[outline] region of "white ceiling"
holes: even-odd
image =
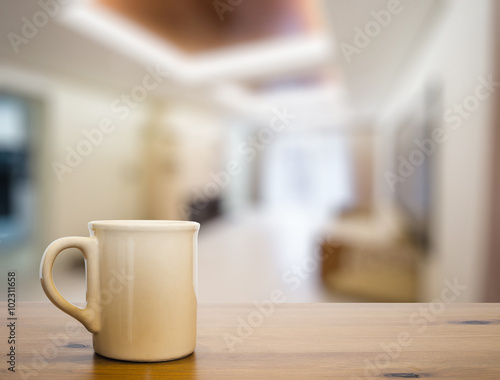
[[[14,51],[8,39],[8,33],[12,32],[21,35],[21,29],[23,25],[23,16],[32,21],[33,15],[41,9],[37,1],[22,0],[18,1],[2,1],[0,15],[0,60],[19,65],[35,66],[37,68],[87,79],[91,78],[106,83],[112,83],[122,86],[130,86],[138,83],[145,73],[141,64],[132,60],[124,60],[122,54],[96,40],[83,35],[75,30],[61,24],[55,19],[50,19],[46,26],[40,28],[36,36],[29,40],[27,44],[20,45],[18,54]]]
[[[136,26],[105,11],[88,5],[88,1],[73,1],[70,5],[61,6],[61,11],[43,27],[39,31],[37,35],[26,44],[20,46],[20,52],[16,54],[7,38],[9,31],[20,35],[23,24],[22,17],[32,20],[35,13],[41,10],[37,2],[22,0],[3,3],[0,15],[0,58],[13,62],[21,62],[38,65],[51,69],[106,81],[111,81],[125,86],[137,83],[144,71],[143,67],[149,64],[160,64],[172,73],[171,81],[190,86],[205,85],[223,80],[252,80],[274,75],[313,70],[323,67],[331,61],[330,57],[334,46],[328,39],[328,35],[306,36],[290,39],[269,40],[260,43],[218,50],[189,58],[177,49]]]
[[[326,67],[339,69],[353,104],[361,107],[376,104],[397,76],[399,69],[410,60],[418,48],[445,0],[402,0],[404,10],[393,18],[386,29],[348,63],[336,47],[342,41],[352,43],[355,25],[362,27],[374,17],[369,13],[375,9],[384,9],[388,2],[383,0],[362,1],[356,0],[324,0],[325,15],[332,30],[324,35],[306,36],[292,40],[276,40],[237,48],[220,50],[190,59],[142,31],[135,33],[133,28],[98,29],[107,15],[89,10],[85,2],[77,1],[61,7],[61,12],[45,26],[39,29],[38,34],[26,44],[20,46],[20,52],[16,54],[7,37],[10,31],[21,35],[22,17],[32,20],[34,14],[40,10],[39,2],[24,0],[2,2],[0,16],[0,60],[16,64],[31,65],[51,71],[129,87],[139,83],[145,72],[145,66],[149,63],[155,64],[160,61],[171,69],[174,75],[158,92],[171,91],[172,85],[193,86],[206,86],[211,83],[234,82],[260,79],[280,74],[299,72],[315,72]]]
[[[396,81],[403,79],[404,70],[420,52],[428,37],[432,35],[433,27],[438,22],[448,0],[400,0],[399,13],[392,15],[390,20],[377,36],[369,38],[370,42],[368,46],[361,49],[360,53],[349,55],[350,63],[339,47],[335,61],[343,78],[354,107],[363,109],[375,108],[383,101]],[[364,31],[368,23],[375,20],[372,12],[378,12],[389,9],[387,5],[395,1],[387,0],[372,0],[368,1],[356,0],[325,0],[326,14],[330,22],[328,22],[338,46],[343,42],[354,46],[355,28],[358,27]]]

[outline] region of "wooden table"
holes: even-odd
[[[171,378],[230,379],[312,379],[317,378],[340,379],[386,378],[477,379],[500,379],[500,304],[277,304],[269,316],[263,316],[254,305],[244,304],[218,305],[200,305],[198,343],[195,353],[181,360],[162,363],[133,363],[110,360],[94,354],[91,344],[91,335],[75,321],[50,304],[40,303],[21,303],[17,305],[16,346],[16,374],[7,371],[7,310],[4,302],[0,307],[4,320],[0,329],[1,349],[1,379],[114,379],[143,378],[148,379]],[[243,327],[250,322],[254,327]]]

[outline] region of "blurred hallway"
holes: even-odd
[[[201,302],[251,302],[269,299],[271,291],[275,289],[283,290],[288,302],[348,302],[356,299],[346,296],[334,295],[325,288],[317,274],[322,263],[317,262],[317,268],[311,271],[308,261],[311,251],[317,248],[319,233],[325,217],[304,210],[284,209],[271,211],[259,209],[245,214],[241,217],[234,216],[224,217],[205,224],[200,232],[199,279],[199,298]]]
[[[324,221],[324,216],[312,214],[306,210],[255,210],[240,217],[234,216],[222,217],[203,225],[199,236],[198,291],[199,303],[245,303],[269,299],[271,292],[276,289],[282,290],[289,302],[355,302],[357,298],[333,294],[327,290],[316,275],[317,269],[310,271],[308,264],[309,253],[316,245],[319,231]],[[58,288],[67,299],[73,302],[85,302],[85,278],[80,256],[78,252],[72,252],[75,262],[70,262],[65,268],[56,261],[55,281]],[[10,257],[11,261],[2,261],[6,268],[23,268],[23,272],[19,272],[21,300],[45,301],[45,296],[33,275],[39,268],[30,258],[29,252],[18,252]]]
[[[38,280],[38,265],[44,249],[52,241],[63,236],[88,236],[87,223],[93,220],[122,219],[196,220],[201,223],[199,254],[199,297],[201,302],[250,302],[268,297],[272,289],[283,289],[289,302],[385,301],[430,301],[439,298],[445,281],[457,280],[468,286],[456,301],[471,302],[500,300],[497,231],[500,227],[497,164],[500,49],[497,25],[498,3],[492,0],[418,0],[356,2],[344,0],[251,0],[221,8],[208,1],[56,0],[3,2],[0,17],[0,183],[0,267],[19,272],[19,300],[45,300]],[[83,259],[77,250],[69,250],[56,259],[55,278],[62,294],[74,301],[85,299]],[[330,251],[328,260],[317,262],[316,253]],[[5,283],[6,270],[1,270],[0,282]]]

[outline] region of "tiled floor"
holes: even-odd
[[[332,295],[324,289],[319,279],[320,263],[313,259],[312,254],[318,243],[317,236],[322,226],[321,219],[312,214],[298,211],[273,211],[255,210],[240,217],[233,216],[219,219],[202,226],[199,241],[199,302],[251,302],[269,299],[271,292],[277,288],[285,294],[287,302],[316,302],[353,301],[346,297]]]

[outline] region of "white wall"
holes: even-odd
[[[443,121],[442,126],[446,128],[448,139],[439,146],[439,150],[433,158],[437,161],[434,193],[435,217],[432,223],[435,244],[429,258],[422,290],[422,301],[439,298],[445,279],[452,281],[457,278],[460,283],[468,287],[456,301],[468,302],[481,300],[483,295],[486,251],[489,171],[488,150],[492,126],[492,98],[481,102],[477,110],[471,113],[458,129],[451,129],[451,123]],[[406,72],[392,97],[393,101],[387,112],[394,115],[398,113],[398,105],[431,80],[438,78],[443,85],[443,112],[474,93],[480,76],[487,78],[493,71],[492,51],[493,45],[493,35],[491,11],[491,1],[485,0],[473,1],[458,0],[450,1],[427,45]],[[384,164],[379,165],[378,191],[387,194],[387,185],[383,179]]]
[[[0,88],[33,97],[41,101],[45,109],[45,121],[34,145],[39,153],[36,172],[40,178],[39,204],[42,209],[40,215],[43,245],[61,236],[88,235],[87,224],[90,220],[105,219],[141,219],[147,217],[170,219],[187,217],[179,212],[181,203],[188,205],[196,194],[192,189],[199,189],[202,193],[206,183],[215,181],[208,175],[224,169],[224,152],[222,148],[223,131],[227,126],[220,110],[208,101],[189,99],[181,94],[171,95],[151,94],[135,108],[129,107],[130,113],[125,118],[121,112],[113,112],[111,105],[123,95],[130,95],[130,88],[120,88],[94,81],[84,81],[76,77],[53,74],[38,67],[23,67],[3,64],[0,68]],[[76,151],[81,144],[89,144],[90,139],[84,133],[99,129],[101,121],[110,118],[116,127],[111,133],[103,133],[102,141],[97,144],[91,143],[92,153],[82,157],[81,162],[74,168],[67,162],[69,149]],[[58,178],[53,166],[54,162],[61,171]]]
[[[35,125],[43,130],[37,131],[35,145],[36,172],[39,198],[39,220],[37,230],[43,230],[43,244],[59,237],[73,235],[88,235],[87,222],[94,219],[117,218],[141,218],[142,188],[140,166],[141,132],[147,121],[148,101],[143,102],[123,120],[110,110],[111,103],[127,90],[59,76],[33,68],[2,65],[0,69],[0,87],[7,91],[13,91],[39,100],[44,108],[44,122]],[[106,117],[110,117],[116,124],[116,129],[108,134],[103,134],[102,143],[93,146],[92,151],[77,167],[71,168],[72,172],[63,174],[60,182],[52,167],[52,163],[57,162],[66,166],[67,146],[75,150],[81,141],[89,139],[82,133],[99,127],[99,122]]]

